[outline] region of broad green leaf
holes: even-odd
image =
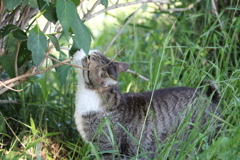
[[[8,25],[7,25],[1,28],[0,31],[0,38],[2,38],[7,35],[13,30],[15,30],[19,28],[19,27],[15,25],[10,24]]]
[[[23,40],[21,41],[26,40],[28,39],[26,38],[28,38],[26,33],[22,30],[20,29],[18,29],[12,32],[13,36],[19,40]]]
[[[54,34],[50,34],[48,35],[47,35],[53,44],[56,50],[59,51],[60,51],[60,47],[57,39]]]
[[[74,20],[74,16],[76,12],[76,10],[75,6],[72,1],[66,0],[57,0],[56,9],[57,13],[57,17],[62,25],[63,29],[67,34],[69,29],[73,24]]]
[[[72,27],[73,32],[75,35],[75,41],[77,45],[77,46],[81,47],[77,49],[79,49],[82,48],[87,55],[88,53],[90,48],[91,42],[91,35],[89,30],[84,24],[77,13],[77,12],[73,15],[74,17],[74,21]]]
[[[36,66],[40,66],[39,65],[43,59],[45,54],[45,51],[47,47],[47,40],[44,34],[37,25],[29,32],[28,42],[27,44],[28,48],[32,53],[32,57],[33,61]]]
[[[5,54],[1,56],[0,57],[0,62],[2,66],[2,69],[6,71],[5,72],[12,78],[15,77],[15,73],[14,64],[15,54],[11,53],[7,54],[7,55]]]
[[[40,0],[38,2],[38,5],[41,12],[45,12],[43,14],[45,18],[51,22],[55,23],[54,24],[58,21],[56,12],[56,8],[55,5],[48,1],[49,2],[47,2]]]
[[[20,0],[3,0],[4,5],[8,10],[12,11],[16,6],[20,5],[22,1]]]
[[[108,0],[101,0],[101,4],[106,8],[108,7]]]

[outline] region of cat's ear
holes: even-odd
[[[120,62],[114,62],[117,64],[118,68],[118,73],[124,72],[128,70],[129,68],[129,64],[128,63]]]

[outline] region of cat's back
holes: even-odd
[[[168,87],[170,88],[158,89],[153,91],[149,91],[138,93],[125,93],[124,96],[128,104],[134,104],[145,105],[151,103],[162,103],[166,105],[170,105],[176,103],[188,103],[190,100],[195,98],[199,94],[197,90],[195,88],[185,87]],[[158,104],[161,106],[163,105]]]

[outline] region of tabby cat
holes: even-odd
[[[107,58],[97,50],[90,50],[88,57],[81,48],[73,55],[73,60],[76,65],[85,69],[78,68],[78,81],[75,104],[76,108],[74,116],[77,128],[81,136],[85,142],[92,142],[97,148],[102,154],[102,159],[108,160],[112,160],[115,155],[112,150],[117,150],[121,155],[120,159],[136,156],[138,150],[138,146],[134,138],[139,142],[140,136],[141,151],[147,152],[150,159],[154,157],[157,149],[157,143],[162,142],[177,130],[181,123],[188,118],[189,122],[197,124],[202,127],[207,123],[209,119],[214,119],[208,113],[219,114],[218,104],[220,99],[220,96],[215,85],[209,83],[204,96],[200,90],[187,87],[174,87],[139,93],[128,93],[122,94],[119,89],[118,84],[118,74],[127,70],[129,66],[127,63],[112,61]],[[188,137],[186,132],[182,137]],[[191,124],[186,128],[191,129]],[[143,129],[143,124],[145,124]]]

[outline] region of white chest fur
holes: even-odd
[[[86,141],[86,134],[84,130],[85,124],[84,120],[82,117],[82,115],[87,114],[90,112],[95,111],[101,111],[100,107],[101,103],[101,101],[98,94],[94,91],[87,89],[83,89],[81,85],[78,85],[76,96],[75,107],[76,107],[74,116],[76,125],[79,132],[84,140]]]
[[[82,69],[79,69],[78,67],[78,82],[76,96],[75,107],[76,107],[74,116],[76,125],[79,132],[84,140],[87,141],[86,136],[87,136],[84,130],[84,125],[85,123],[83,117],[82,119],[82,115],[87,114],[90,112],[95,111],[101,111],[101,109],[100,107],[102,102],[100,97],[96,90],[91,90],[85,87],[84,78],[83,79]],[[73,58],[74,61],[76,65],[82,67],[81,59],[85,57],[85,53],[81,50],[77,52],[76,52]]]

